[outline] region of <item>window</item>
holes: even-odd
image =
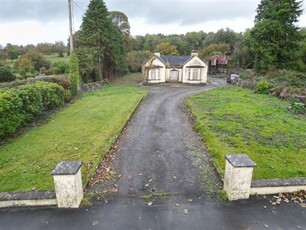
[[[188,80],[191,80],[191,69],[188,68],[188,74],[187,77],[188,75]]]
[[[195,68],[193,69],[192,80],[199,80],[199,69],[198,68]]]
[[[150,72],[150,78],[151,80],[155,80],[159,79],[159,69],[151,69]]]

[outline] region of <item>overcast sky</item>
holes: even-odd
[[[148,33],[181,34],[192,31],[215,32],[222,28],[230,28],[237,32],[244,32],[246,28],[251,28],[254,24],[255,11],[260,1],[261,0],[104,0],[109,10],[123,11],[128,17],[131,27],[131,35],[144,35]],[[44,42],[67,41],[69,35],[68,14],[68,0],[0,0],[0,44],[4,45],[9,42],[15,44],[36,44],[40,42]],[[81,23],[83,14],[91,0],[74,0],[73,6],[74,22],[74,31],[77,31]],[[303,6],[304,11],[300,19],[299,26],[306,26],[306,14],[305,6]]]

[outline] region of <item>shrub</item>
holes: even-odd
[[[24,114],[20,111],[22,111],[22,101],[18,96],[18,92],[17,94],[15,90],[9,90],[2,92],[0,90],[0,138],[2,138],[6,136],[15,132],[17,128],[21,125],[24,119]]]
[[[69,98],[69,91],[65,91],[64,88],[55,83],[43,82],[40,81],[33,84],[24,85],[14,89],[0,90],[0,138],[2,138],[13,133],[24,123],[29,121],[36,115],[41,111],[55,108],[63,104],[66,99]]]
[[[62,74],[65,74],[69,72],[69,64],[64,62],[60,62],[57,66],[60,70],[61,75]]]
[[[19,71],[19,73],[22,78],[26,78],[26,70],[22,69]]]
[[[47,73],[45,74],[50,75],[58,75],[62,72],[61,71],[58,67],[54,67],[49,70],[45,72]]]
[[[24,80],[15,81],[7,83],[2,83],[0,84],[0,88],[8,88],[17,87],[23,85],[40,81],[51,82],[56,83],[63,87],[66,90],[70,89],[71,82],[70,82],[69,78],[65,75],[59,75],[57,76],[44,76],[33,78],[24,79]]]
[[[39,70],[41,75],[45,75],[46,73],[46,68],[45,67],[41,67]]]
[[[34,67],[37,71],[41,69],[43,67],[47,69],[49,69],[51,65],[51,62],[47,60],[45,56],[43,54],[36,52],[31,52],[24,55],[31,60],[34,66]]]
[[[42,97],[38,89],[30,84],[26,85],[24,85],[19,87],[19,96],[22,101],[23,105],[22,106],[22,111],[25,115],[25,118],[27,121],[30,120],[42,110],[43,106],[42,101]]]
[[[55,83],[39,82],[37,82],[33,84],[33,87],[37,88],[39,92],[42,97],[43,109],[46,110],[52,109],[62,105],[65,99],[65,92],[64,88]]]
[[[29,71],[31,74],[35,74],[35,69],[32,65],[29,70]]]
[[[71,86],[71,82],[69,78],[66,76],[60,75],[62,76],[58,75],[60,76],[53,76],[52,78],[52,82],[53,82],[61,86],[67,91],[69,91]]]
[[[266,81],[261,81],[257,84],[255,92],[257,93],[264,94],[269,94],[269,83]]]
[[[7,66],[3,66],[5,67],[0,67],[0,82],[10,82],[16,80],[16,76],[12,73],[11,68]]]

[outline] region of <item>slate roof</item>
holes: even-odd
[[[171,65],[176,66],[180,66],[185,64],[191,57],[192,56],[169,56],[161,55],[160,58],[165,64],[168,63]]]

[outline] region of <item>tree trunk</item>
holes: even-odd
[[[100,55],[99,57],[99,81],[102,81],[103,79],[104,74],[103,73],[103,66],[104,64],[103,59]]]

